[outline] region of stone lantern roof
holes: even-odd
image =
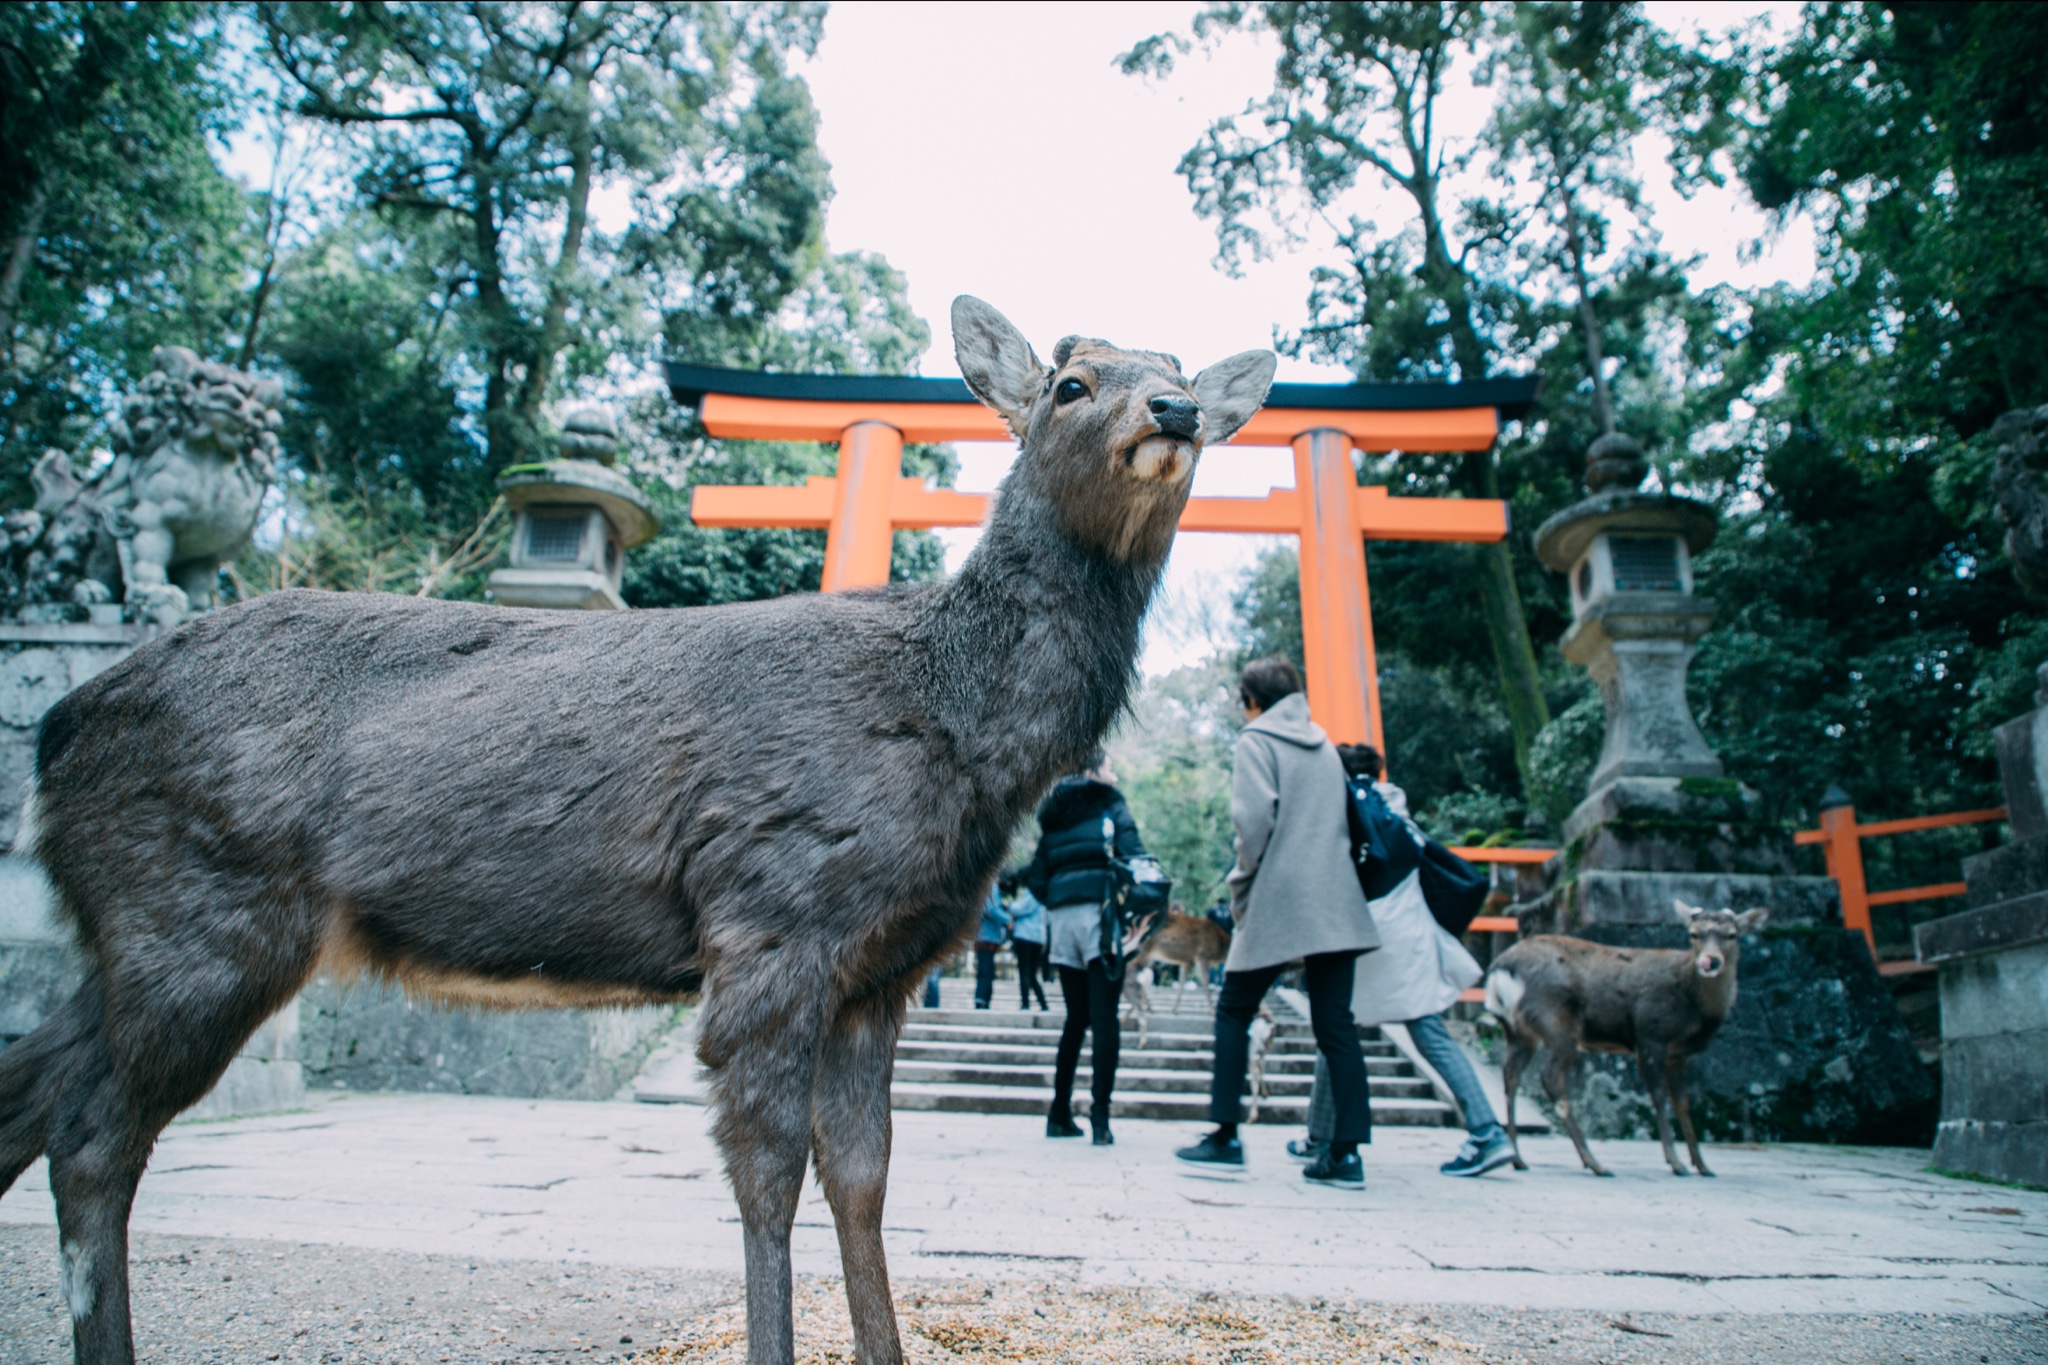
[[[1616,433],[1596,440],[1588,452],[1586,484],[1592,495],[1552,515],[1536,531],[1535,547],[1540,563],[1557,572],[1571,572],[1597,536],[1609,532],[1674,535],[1684,538],[1689,553],[1697,554],[1711,544],[1718,528],[1718,516],[1708,504],[1675,494],[1640,492],[1638,486],[1649,470],[1639,445],[1630,437]]]

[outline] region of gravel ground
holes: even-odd
[[[1104,1365],[1261,1365],[1315,1361],[1399,1365],[1694,1365],[2048,1365],[2048,1317],[2030,1316],[1686,1316],[1370,1305],[1325,1301],[1085,1288],[1068,1282],[917,1280],[899,1284],[906,1353],[912,1365],[961,1361],[1100,1362]],[[740,1288],[735,1278],[577,1263],[475,1260],[267,1242],[139,1234],[133,1247],[138,1357],[155,1365],[233,1365],[271,1360],[361,1365],[509,1365],[582,1359],[656,1365],[722,1365],[744,1359]],[[49,1227],[0,1225],[0,1365],[67,1365],[69,1331],[56,1292],[55,1237]],[[799,1360],[811,1365],[851,1359],[843,1296],[829,1279],[799,1285]]]

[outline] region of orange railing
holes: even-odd
[[[2002,807],[1858,824],[1853,806],[1845,804],[1822,810],[1819,829],[1798,831],[1794,836],[1796,845],[1823,845],[1828,875],[1837,880],[1845,928],[1861,931],[1876,956],[1871,907],[1963,896],[1967,885],[1960,881],[1872,892],[1866,886],[1861,846],[1863,839],[1918,831],[2005,820],[2008,812]],[[1880,963],[1879,971],[1888,976],[1929,969],[1917,962]]]

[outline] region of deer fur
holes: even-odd
[[[1517,1169],[1527,1169],[1520,1154],[1514,1114],[1520,1077],[1539,1046],[1546,1050],[1542,1081],[1587,1170],[1598,1177],[1612,1174],[1594,1158],[1571,1110],[1568,1085],[1579,1050],[1634,1054],[1657,1121],[1665,1159],[1676,1176],[1687,1175],[1675,1152],[1668,1109],[1674,1109],[1693,1165],[1703,1177],[1713,1174],[1704,1164],[1690,1117],[1685,1072],[1691,1058],[1706,1048],[1735,1002],[1741,937],[1764,926],[1768,910],[1705,910],[1674,901],[1692,941],[1685,950],[1618,948],[1564,936],[1535,936],[1513,945],[1493,964],[1485,986],[1485,1005],[1505,1026],[1510,1046],[1503,1067],[1508,1135],[1515,1146]]]
[[[962,297],[952,307],[957,358],[972,390],[1005,418],[1021,446],[978,548],[950,581],[690,610],[593,613],[518,610],[377,595],[282,592],[196,620],[76,689],[47,714],[36,755],[34,845],[90,963],[83,987],[43,1025],[0,1056],[0,1192],[47,1152],[80,1365],[129,1365],[127,1215],[155,1136],[217,1080],[243,1040],[322,967],[398,980],[423,997],[497,1007],[673,1001],[703,992],[697,1052],[713,1078],[714,1128],[743,1220],[750,1365],[793,1362],[789,1236],[808,1162],[836,1217],[859,1362],[892,1365],[902,1360],[880,1230],[890,1144],[889,1077],[907,1002],[929,965],[968,935],[1014,830],[1052,781],[1093,750],[1128,697],[1143,615],[1160,576],[1202,445],[1229,437],[1261,406],[1276,364],[1270,352],[1244,352],[1188,381],[1172,357],[1068,337],[1043,366],[1019,332],[984,302]]]

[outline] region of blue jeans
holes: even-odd
[[[1434,1014],[1405,1023],[1418,1051],[1440,1075],[1456,1099],[1470,1134],[1483,1140],[1502,1130],[1467,1056],[1451,1036],[1441,1017]],[[1309,1137],[1314,1142],[1328,1142],[1334,1129],[1335,1109],[1324,1064],[1319,1054],[1316,1066],[1309,1117]]]

